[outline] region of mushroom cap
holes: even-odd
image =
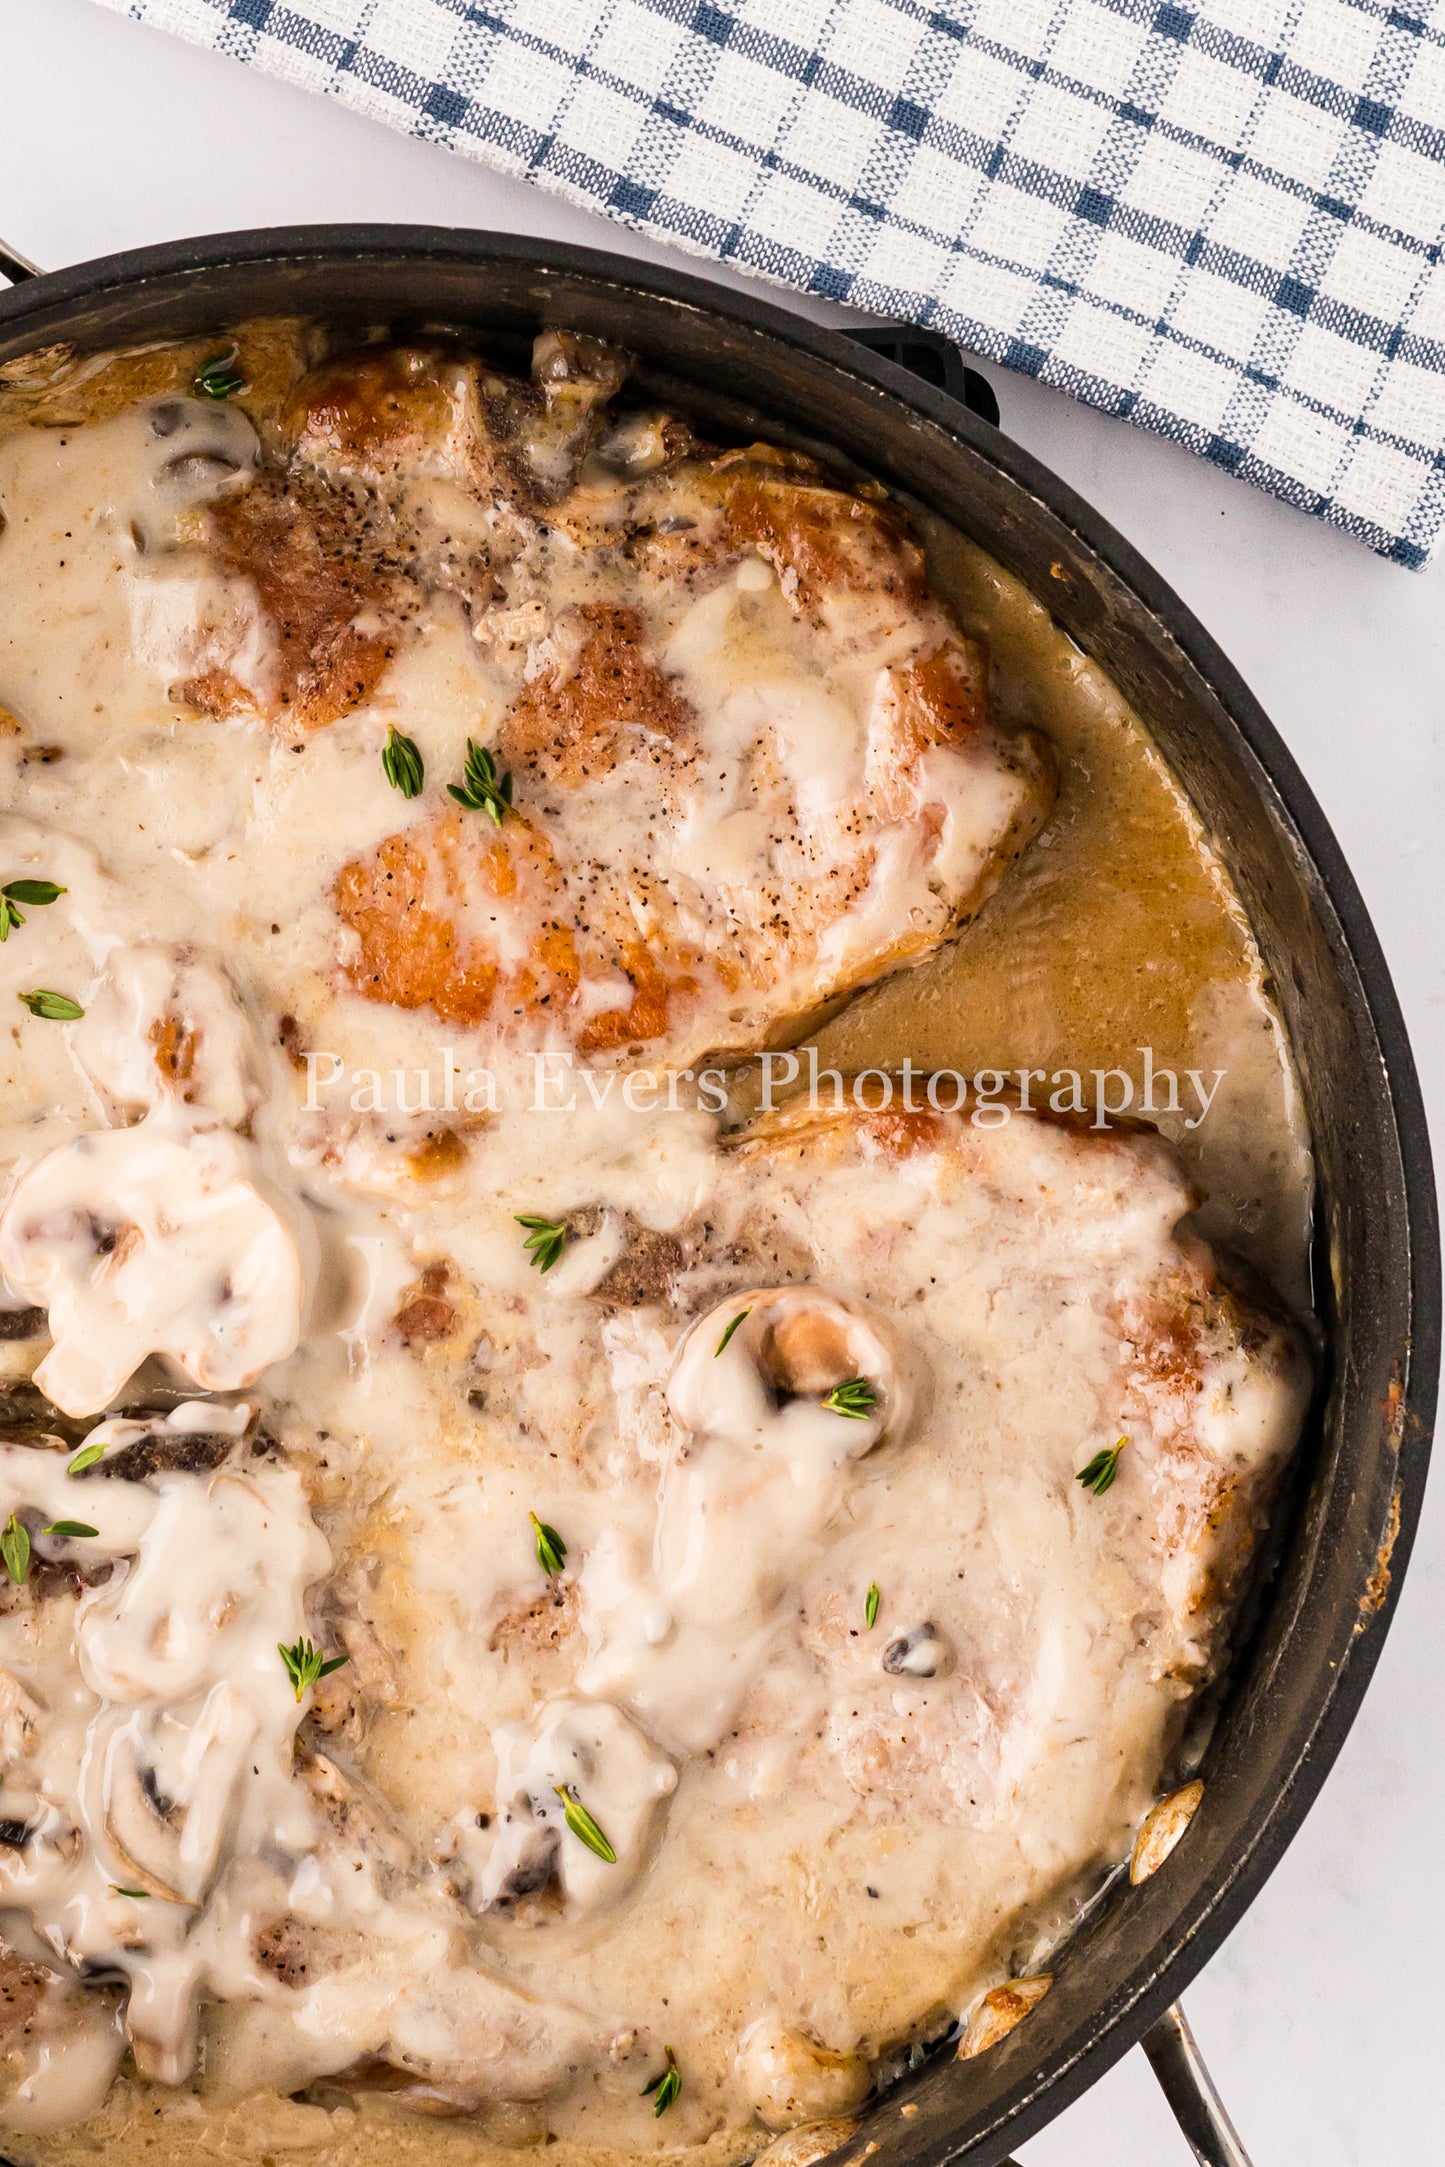
[[[699,1319],[681,1343],[667,1389],[668,1407],[685,1430],[738,1445],[765,1443],[780,1447],[788,1457],[832,1464],[859,1459],[904,1428],[913,1403],[899,1354],[887,1329],[857,1305],[810,1285],[738,1293]],[[843,1414],[825,1403],[834,1389],[857,1381],[873,1396],[862,1414]]]
[[[531,1726],[507,1726],[496,1734],[499,1826],[475,1885],[482,1905],[496,1904],[506,1884],[530,1863],[552,1858],[566,1916],[575,1918],[612,1902],[627,1891],[647,1862],[662,1802],[676,1789],[677,1773],[672,1761],[627,1717],[609,1703],[570,1696],[544,1706]],[[617,1856],[611,1862],[599,1856],[568,1827],[562,1790],[570,1791],[597,1823]]]
[[[66,1414],[77,1416],[103,1411],[148,1354],[166,1355],[204,1390],[223,1391],[245,1387],[298,1346],[305,1291],[296,1238],[256,1183],[250,1148],[226,1132],[196,1133],[146,1121],[135,1127],[82,1136],[52,1152],[21,1178],[0,1220],[0,1267],[15,1292],[47,1308],[53,1346],[35,1372],[36,1385]]]

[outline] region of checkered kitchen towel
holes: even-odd
[[[176,32],[687,248],[812,292],[941,329],[960,343],[1166,436],[1411,567],[1424,563],[1445,522],[1445,20],[1430,0],[768,0],[101,0],[138,19]]]

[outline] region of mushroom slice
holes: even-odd
[[[473,1875],[473,1904],[476,1909],[505,1910],[521,1895],[540,1888],[555,1875],[566,1915],[575,1918],[617,1899],[644,1868],[662,1801],[676,1788],[676,1769],[635,1724],[606,1702],[568,1698],[543,1707],[532,1727],[506,1726],[494,1736],[498,1765],[496,1826],[483,1852],[476,1828],[462,1833],[457,1852]],[[580,1829],[589,1825],[614,1856],[609,1858]]]
[[[103,1758],[101,1825],[106,1843],[126,1887],[133,1885],[150,1897],[187,1905],[197,1902],[197,1895],[176,1885],[181,1879],[174,1804],[161,1792],[144,1741],[140,1719],[132,1716],[113,1731]]]
[[[100,1453],[91,1472],[94,1477],[138,1484],[164,1472],[211,1473],[229,1456],[250,1427],[256,1409],[245,1402],[230,1406],[211,1402],[185,1401],[165,1415],[141,1418],[115,1417],[90,1429],[84,1441],[86,1453]]]
[[[609,1529],[591,1546],[579,1582],[591,1651],[578,1681],[583,1690],[623,1698],[665,1744],[700,1753],[716,1746],[766,1663],[779,1616],[845,1504],[856,1463],[906,1429],[913,1396],[890,1335],[861,1309],[812,1286],[741,1292],[694,1323],[678,1349],[665,1394],[673,1430],[649,1556],[644,1562],[635,1543]]]
[[[948,1638],[932,1622],[924,1622],[893,1640],[885,1649],[882,1659],[882,1669],[891,1676],[932,1679],[945,1675],[954,1665],[954,1651]]]
[[[803,2117],[813,2120],[839,2118],[862,2104],[872,2086],[872,2077],[866,2058],[859,2053],[830,2051],[773,2015],[757,2020],[744,2035],[737,2058],[738,2071],[756,2115],[768,2128],[784,2130]]]
[[[295,1350],[300,1334],[304,1281],[296,1241],[255,1180],[253,1156],[238,1138],[219,1132],[189,1134],[146,1122],[132,1128],[82,1136],[52,1152],[21,1178],[0,1220],[0,1265],[14,1291],[47,1307],[53,1346],[35,1372],[35,1382],[57,1407],[73,1417],[98,1412],[111,1402],[147,1354],[167,1355],[198,1385],[213,1392],[242,1388]]]
[[[0,2114],[8,2136],[38,2137],[69,2129],[98,2111],[109,2091],[126,2045],[115,2007],[107,1999],[47,1970],[22,1966],[7,1954],[0,1989],[6,2021],[5,2064],[9,2084]],[[25,1989],[32,1979],[40,1987],[33,2006]]]
[[[548,329],[534,341],[531,375],[543,398],[543,412],[529,419],[520,432],[520,451],[543,500],[557,499],[571,487],[581,460],[598,427],[600,410],[614,397],[631,367],[631,357],[619,348],[591,335]]]
[[[561,1832],[552,1818],[540,1818],[529,1796],[523,1796],[501,1809],[495,1843],[475,1890],[477,1909],[500,1913],[511,1911],[524,1897],[540,1893],[556,1876],[561,1848]]]
[[[174,2086],[184,2082],[193,2074],[199,2050],[199,1992],[203,1966],[198,1953],[138,1970],[133,1979],[125,2014],[126,2030],[138,2073],[154,2082]]]
[[[159,1475],[155,1489],[126,1485],[104,1505],[108,1520],[126,1496],[151,1508],[127,1572],[93,1593],[77,1623],[80,1664],[86,1683],[106,1701],[133,1705],[156,1700],[187,1708],[219,1678],[228,1677],[248,1694],[259,1720],[284,1724],[288,1746],[297,1706],[275,1648],[295,1635],[302,1622],[301,1591],[324,1576],[330,1562],[329,1547],[311,1517],[294,1470],[253,1464],[243,1472],[224,1467],[208,1480],[181,1473]]]
[[[211,1689],[194,1724],[185,1725],[169,1715],[150,1722],[140,1713],[129,1715],[113,1727],[101,1755],[101,1828],[126,1884],[144,1888],[150,1896],[192,1906],[203,1904],[219,1869],[229,1833],[241,1765],[256,1729],[240,1696],[226,1683]]]
[[[150,555],[175,548],[185,515],[244,485],[258,460],[259,444],[252,424],[241,409],[224,401],[164,397],[150,404],[149,491],[136,524],[142,554]]]
[[[41,1714],[40,1708],[21,1682],[10,1670],[0,1668],[0,1769],[8,1770],[14,1762],[33,1752],[36,1741],[36,1726]]]
[[[896,1351],[881,1326],[856,1306],[819,1289],[807,1286],[760,1290],[736,1295],[701,1318],[683,1340],[667,1390],[674,1418],[688,1431],[742,1445],[766,1441],[779,1445],[787,1456],[833,1463],[861,1458],[906,1425],[911,1399]]]

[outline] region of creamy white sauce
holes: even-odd
[[[656,1519],[644,1548],[610,1529],[591,1547],[581,1578],[584,1624],[592,1647],[579,1679],[585,1690],[620,1696],[663,1738],[694,1754],[718,1746],[793,1608],[799,1577],[816,1563],[848,1500],[848,1473],[887,1436],[899,1443],[906,1433],[912,1398],[882,1327],[861,1311],[809,1288],[742,1293],[700,1318],[674,1357],[664,1396],[671,1421]],[[866,1404],[843,1416],[826,1406],[823,1395],[850,1380],[866,1386]],[[778,1402],[783,1376],[791,1395]]]
[[[112,1566],[73,1606],[74,1670],[49,1621],[13,1611],[0,1628],[6,1667],[32,1697],[33,1711],[23,1751],[5,1770],[6,1811],[30,1830],[23,1846],[0,1853],[0,1904],[20,1909],[59,1958],[127,1978],[126,2030],[141,2066],[171,2084],[191,2073],[200,1992],[233,1992],[251,1978],[250,1918],[260,1888],[274,1897],[284,1888],[284,1859],[301,1860],[316,1843],[316,1821],[292,1776],[293,1737],[301,1711],[276,1650],[300,1637],[304,1594],[331,1563],[293,1471],[255,1464],[206,1476],[162,1473],[148,1483],[69,1478],[62,1453],[0,1445],[0,1511],[43,1525],[93,1512],[94,1537],[32,1537],[36,1554]],[[184,1413],[226,1428],[228,1410]]]
[[[857,2106],[876,2057],[997,1980],[1004,1955],[1127,1853],[1197,1682],[1220,1656],[1210,1482],[1264,1489],[1294,1435],[1304,1373],[1282,1340],[1247,1361],[1221,1324],[1192,1394],[1130,1381],[1191,1192],[1168,1156],[1019,1120],[897,1157],[853,1124],[837,1154],[727,1148],[692,1094],[632,1101],[616,1073],[563,1072],[554,1112],[532,1110],[532,1049],[568,1042],[544,1023],[512,1049],[347,990],[332,885],[408,819],[379,764],[392,725],[423,742],[430,772],[459,773],[467,737],[489,741],[518,683],[573,666],[566,616],[530,597],[525,552],[474,628],[449,593],[428,600],[369,700],[312,734],[196,718],[171,688],[217,657],[264,702],[277,662],[248,583],[220,573],[196,540],[195,507],[246,482],[256,438],[234,410],[163,400],[92,426],[0,437],[0,777],[0,878],[50,878],[67,889],[0,946],[2,1269],[12,1304],[45,1307],[49,1333],[13,1353],[60,1408],[81,1416],[176,1385],[253,1394],[281,1460],[236,1451],[216,1472],[70,1479],[61,1450],[0,1446],[0,1514],[24,1517],[39,1556],[110,1567],[82,1592],[37,1589],[0,1615],[2,1806],[40,1832],[0,1855],[0,1931],[56,1974],[0,2121],[32,2134],[90,2114],[130,2044],[137,2066],[107,2113],[177,2120],[181,2148],[229,2101],[286,2093],[400,2071],[401,2105],[464,2114],[541,2101],[528,2132],[639,2151],[716,2141],[741,2156],[769,2129]],[[660,823],[633,760],[600,777],[584,808],[616,864],[656,863],[699,928],[720,892],[742,936],[763,938],[758,865],[800,880],[846,860],[849,808],[887,792],[895,678],[917,634],[874,596],[829,601],[827,669],[775,566],[757,554],[697,600],[641,593],[656,644],[705,716],[704,753]],[[806,1007],[821,972],[843,981],[981,879],[1021,787],[996,767],[935,747],[860,896],[771,1000]],[[607,1304],[642,1235],[679,1241],[681,1307]],[[108,1453],[246,1424],[214,1399],[94,1431]],[[1274,1150],[1291,1081],[1275,1026],[1259,1023],[1249,1083]],[[526,909],[469,893],[465,921],[517,965],[536,933]],[[1214,1161],[1235,1225],[1267,1182],[1235,1127]],[[530,1265],[516,1215],[589,1213],[546,1276]],[[298,1705],[277,1649],[305,1636],[350,1660]],[[431,508],[470,544],[484,520],[448,444]],[[798,823],[779,852],[746,778],[775,760]],[[580,985],[574,1022],[627,1006],[621,974],[597,971]],[[67,990],[87,1011],[74,1026],[28,1017],[16,993]],[[684,2092],[659,2124],[639,2094],[673,2048]],[[1076,1472],[1125,1434],[1115,1488],[1095,1499]],[[567,1792],[604,1832],[612,1863],[568,1827]],[[538,1562],[532,1515],[565,1539],[560,1575]],[[464,1104],[469,1069],[495,1070],[495,1104]],[[100,1963],[128,1990],[80,1987],[77,1961]],[[38,1533],[59,1518],[98,1526],[75,1542]],[[678,1050],[717,1041],[713,1015]]]

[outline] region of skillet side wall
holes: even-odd
[[[986,2167],[1043,2125],[1133,2042],[1215,1950],[1282,1853],[1339,1749],[1374,1665],[1409,1549],[1423,1486],[1439,1356],[1439,1254],[1428,1140],[1407,1041],[1379,946],[1335,841],[1292,760],[1238,676],[1180,601],[1099,517],[1006,438],[886,361],[765,303],[594,252],[435,229],[376,227],[242,234],[171,245],[56,274],[0,296],[0,361],[60,338],[86,349],[198,332],[252,315],[309,315],[342,325],[457,326],[513,356],[547,322],[612,336],[640,355],[645,379],[722,434],[755,429],[843,456],[927,504],[1013,571],[1130,700],[1191,799],[1250,916],[1293,1043],[1314,1142],[1318,1181],[1317,1301],[1328,1334],[1328,1368],[1304,1450],[1302,1482],[1277,1569],[1206,1759],[1206,1802],[1168,1868],[1140,1890],[1117,1887],[1061,1952],[1054,1992],[1002,2046],[968,2066],[945,2056],[923,2069],[869,2118],[878,2167],[919,2167],[951,2158]]]

